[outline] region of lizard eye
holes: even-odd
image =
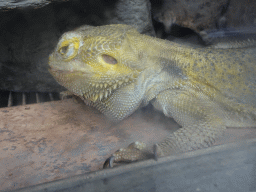
[[[105,62],[109,64],[114,64],[112,65],[117,64],[117,60],[113,57],[108,55],[103,54],[102,57]]]
[[[59,49],[59,53],[63,55],[66,54],[67,51],[69,46],[67,45],[65,46],[64,46]]]
[[[64,46],[59,49],[59,53],[65,57],[66,58],[68,58],[74,55],[75,53],[74,45],[71,44],[69,45]]]

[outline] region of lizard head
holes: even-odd
[[[50,72],[59,83],[73,93],[81,97],[86,101],[90,103],[94,103],[107,99],[114,91],[131,83],[136,79],[142,67],[137,65],[136,64],[141,54],[135,52],[127,36],[134,33],[139,34],[134,28],[126,25],[110,25],[108,26],[99,26],[101,27],[85,26],[81,27],[73,31],[63,34],[58,43],[54,51],[49,58]]]

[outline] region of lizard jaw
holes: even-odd
[[[52,67],[48,70],[54,77],[57,81],[60,84],[65,87],[69,90],[75,95],[80,96],[83,100],[95,103],[96,102],[102,101],[108,98],[114,91],[131,83],[135,80],[137,75],[133,74],[131,74],[121,77],[120,76],[115,78],[107,76],[102,77],[99,79],[94,79],[89,73],[73,70],[65,70],[57,69]],[[73,85],[69,85],[68,81],[73,82]]]
[[[101,101],[108,98],[114,91],[131,83],[134,81],[131,77],[124,77],[111,81],[106,81],[101,83],[99,82],[90,82],[89,85],[88,89],[83,93],[83,97],[86,101],[87,100],[94,102]]]

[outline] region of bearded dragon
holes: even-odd
[[[58,82],[75,95],[79,96],[87,104],[95,107],[112,120],[119,121],[127,117],[140,107],[145,106],[150,103],[158,110],[162,111],[165,115],[174,119],[182,127],[153,147],[155,156],[163,156],[180,153],[211,146],[227,127],[256,127],[256,49],[252,47],[228,49],[216,48],[196,48],[141,34],[133,27],[120,24],[94,27],[90,26],[83,26],[75,30],[62,35],[54,51],[49,58],[50,72]],[[113,166],[112,162],[141,160],[146,157],[143,151],[143,143],[136,142],[127,148],[119,150],[111,156],[109,166]]]

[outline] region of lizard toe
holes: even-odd
[[[113,166],[115,158],[114,156],[111,156],[107,159],[106,160],[103,165],[103,169],[109,168],[113,168]]]

